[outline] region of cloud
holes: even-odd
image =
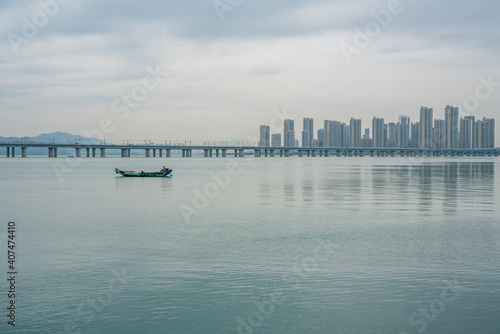
[[[324,118],[346,120],[353,116],[370,120],[376,113],[394,121],[399,113],[417,115],[420,104],[429,104],[438,110],[473,93],[478,77],[493,74],[500,79],[497,57],[500,46],[497,42],[500,26],[496,16],[500,6],[496,1],[484,0],[479,2],[442,0],[438,2],[401,0],[403,9],[348,65],[339,47],[342,42],[353,43],[356,27],[363,29],[367,23],[374,20],[373,13],[387,8],[388,1],[373,0],[335,1],[322,0],[275,2],[260,0],[244,0],[220,20],[211,0],[165,1],[117,1],[74,0],[59,8],[59,12],[15,53],[6,37],[12,32],[22,35],[23,18],[29,20],[41,9],[37,1],[1,1],[0,6],[0,101],[4,114],[21,113],[28,120],[12,126],[4,122],[0,126],[1,135],[17,135],[30,127],[30,133],[57,130],[77,132],[98,122],[101,117],[110,113],[110,103],[142,81],[146,66],[159,66],[171,72],[171,77],[138,108],[130,119],[117,125],[116,136],[124,136],[133,128],[132,119],[143,125],[137,132],[161,137],[167,130],[179,137],[186,136],[209,140],[235,138],[242,133],[252,133],[272,108],[287,105],[301,116],[314,116],[318,125]],[[500,101],[499,92],[479,107],[478,116],[495,116],[494,106]],[[189,124],[195,114],[197,126],[182,130],[178,124]],[[38,116],[41,112],[53,123],[41,126]],[[245,115],[246,122],[237,124],[234,114]],[[153,117],[157,122],[148,126]]]

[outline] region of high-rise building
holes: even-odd
[[[464,116],[464,119],[470,119],[472,122],[472,144],[471,148],[476,148],[477,145],[475,143],[475,116]]]
[[[411,126],[411,133],[410,144],[411,148],[418,148],[420,144],[421,130],[420,122],[417,122],[413,123],[412,121]]]
[[[489,119],[483,118],[482,122],[477,120],[475,130],[475,139],[476,145],[478,149],[495,148],[495,119]]]
[[[350,121],[350,129],[349,127],[350,141],[349,146],[357,148],[362,146],[361,145],[362,127],[361,119],[357,119],[351,118]]]
[[[305,130],[303,131],[302,132],[302,147],[312,147],[311,143],[312,143],[310,135],[310,131],[306,130]]]
[[[323,129],[318,129],[317,134],[317,138],[318,144],[317,142],[318,147],[325,147],[324,142],[325,144],[325,130]]]
[[[474,124],[471,118],[461,118],[460,120],[459,139],[458,148],[461,149],[469,149],[473,148],[473,134]]]
[[[342,147],[350,147],[350,126],[345,123],[342,123],[341,125],[342,137],[342,144],[341,142]]]
[[[260,127],[260,140],[258,146],[265,147],[269,147],[270,145],[270,126],[262,125]]]
[[[271,146],[274,147],[281,147],[281,134],[273,134],[271,137]]]
[[[392,122],[390,123],[388,123],[388,134],[387,136],[386,147],[388,147],[392,148],[397,147],[397,127],[396,123]]]
[[[448,105],[445,109],[445,121],[446,125],[445,132],[446,139],[445,142],[446,148],[451,149],[458,149],[459,117],[459,111],[458,107],[453,107]]]
[[[446,136],[445,135],[445,120],[435,119],[434,121],[433,138],[433,142],[432,147],[435,148],[439,148],[441,149],[446,147],[445,140]]]
[[[284,146],[287,147],[294,147],[295,145],[295,136],[294,121],[289,119],[285,119],[287,120],[284,120]]]
[[[313,120],[312,118],[304,118],[303,121],[303,131],[308,131],[309,133],[307,142],[302,141],[302,146],[305,147],[311,147],[312,145],[312,140],[314,139]],[[304,133],[303,136],[304,138]]]
[[[384,120],[385,119],[381,118],[374,117],[372,121],[373,143],[373,147],[377,148],[381,148],[384,147],[385,143],[385,127]]]
[[[325,136],[324,143],[324,147],[343,147],[343,127],[341,122],[335,121],[325,120],[324,124]]]
[[[409,148],[409,124],[407,124],[397,123],[397,147],[400,148]]]
[[[419,148],[431,148],[433,143],[432,139],[433,125],[433,108],[421,107],[420,114],[420,138]]]

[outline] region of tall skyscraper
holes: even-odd
[[[478,149],[495,148],[495,119],[489,119],[483,118],[483,121],[476,121],[475,134],[475,139],[476,145]]]
[[[386,146],[389,147],[393,148],[397,146],[397,127],[396,123],[392,122],[390,123],[388,123],[388,132]]]
[[[397,147],[400,148],[409,148],[409,124],[407,124],[397,123]]]
[[[303,121],[303,129],[304,133],[306,131],[310,133],[307,135],[307,142],[304,142],[304,134],[303,132],[303,137],[302,146],[305,147],[311,147],[312,145],[312,140],[314,139],[313,120],[312,118],[304,118]]]
[[[446,126],[445,131],[446,141],[445,139],[446,148],[451,149],[458,149],[458,141],[459,111],[458,107],[453,107],[448,105],[445,109],[445,120]]]
[[[351,118],[350,121],[350,129],[349,127],[350,141],[349,146],[357,148],[362,146],[361,145],[362,127],[361,119],[357,119]]]
[[[271,146],[274,147],[281,147],[281,134],[273,134],[271,137]]]
[[[324,125],[325,134],[324,147],[342,147],[343,145],[343,132],[342,123],[337,121],[335,121],[325,120]]]
[[[318,147],[325,147],[325,130],[323,129],[318,129],[317,134]]]
[[[403,115],[399,115],[399,122],[397,125],[397,134],[398,132],[397,141],[397,147],[400,148],[409,148],[410,146],[410,127],[411,129],[410,117]],[[408,125],[405,128],[404,125]],[[404,135],[404,138],[400,137]]]
[[[475,116],[465,116],[464,119],[470,119],[472,122],[472,144],[471,148],[476,148],[475,137]]]
[[[310,136],[310,132],[308,130],[304,130],[303,132],[302,130],[302,147],[312,147],[311,142],[312,142]]]
[[[262,125],[260,127],[260,140],[258,146],[265,147],[269,147],[270,145],[270,126]]]
[[[342,140],[341,145],[343,147],[350,147],[350,126],[345,123],[341,123]]]
[[[469,149],[473,148],[473,133],[474,125],[472,119],[468,118],[461,118],[460,120],[459,143],[458,148],[461,149]]]
[[[294,147],[295,145],[295,136],[294,121],[289,119],[285,119],[287,120],[284,120],[284,146],[287,147]]]
[[[418,148],[420,144],[421,130],[420,122],[414,122],[416,123],[411,123],[411,134],[410,143],[411,148]]]
[[[431,148],[433,142],[432,138],[433,126],[433,108],[421,107],[420,114],[420,138],[419,148]]]
[[[374,117],[372,121],[373,143],[373,147],[377,148],[381,148],[384,147],[385,143],[385,127],[384,120],[385,119],[381,118]]]
[[[444,148],[446,147],[445,140],[446,136],[445,135],[445,120],[435,119],[434,121],[433,138],[433,142],[432,147],[435,148]]]

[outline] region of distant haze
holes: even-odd
[[[296,130],[302,131],[302,117],[313,117],[315,132],[326,119],[348,122],[351,117],[362,118],[362,128],[371,128],[371,119],[375,116],[396,122],[399,114],[409,115],[413,122],[418,119],[421,105],[434,108],[434,118],[444,118],[445,105],[461,105],[461,116],[470,115],[500,119],[500,42],[499,2],[491,0],[395,1],[323,1],[205,0],[177,1],[169,0],[129,1],[55,0],[25,1],[5,0],[0,3],[0,136],[35,136],[41,133],[63,131],[83,136],[103,128],[107,142],[184,140],[203,141],[246,139],[258,136],[259,125],[270,123],[277,108],[295,116]],[[497,125],[496,144],[500,144]],[[135,94],[130,100],[123,96]]]

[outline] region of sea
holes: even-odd
[[[91,158],[1,157],[0,162],[0,333],[290,333],[375,333],[405,334],[422,333],[500,333],[500,159],[492,157],[363,157],[215,158],[169,158],[119,157]],[[174,170],[172,178],[128,178],[117,175],[114,170],[157,171],[164,165]]]

